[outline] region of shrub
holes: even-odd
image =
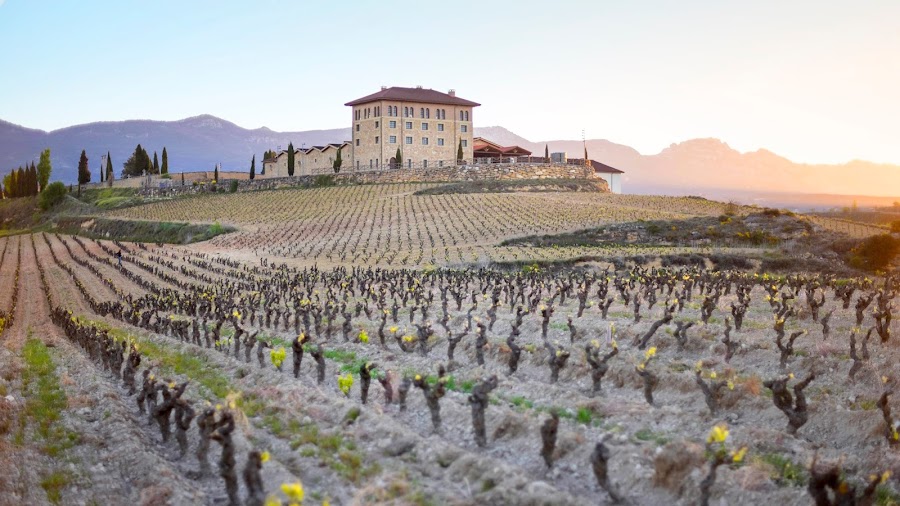
[[[850,252],[850,262],[852,266],[872,270],[883,270],[891,265],[892,262],[900,252],[900,239],[895,238],[888,234],[883,234],[870,237],[864,240]]]
[[[329,187],[335,185],[335,179],[333,175],[320,175],[315,177],[313,184],[313,187],[321,188],[322,187]]]
[[[236,193],[238,188],[238,181],[234,180],[230,182],[229,191],[231,193]]]
[[[900,233],[900,220],[895,220],[890,223],[890,228],[892,233]]]
[[[67,190],[64,184],[60,182],[53,182],[46,187],[39,197],[39,204],[42,210],[47,210],[55,206],[63,201],[67,193]]]

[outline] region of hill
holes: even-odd
[[[900,167],[857,160],[838,165],[814,165],[797,163],[766,150],[741,153],[720,140],[709,138],[674,143],[657,154],[645,155],[630,147],[603,139],[586,140],[589,157],[625,171],[624,184],[627,192],[650,194],[714,194],[719,198],[742,200],[741,192],[850,195],[896,197],[900,186]],[[208,114],[176,121],[135,120],[84,124],[48,132],[27,128],[0,120],[0,170],[5,171],[37,158],[42,147],[50,147],[56,176],[67,183],[75,181],[77,160],[81,149],[87,149],[93,168],[99,165],[100,155],[109,151],[118,171],[139,142],[151,153],[167,147],[172,172],[207,170],[221,162],[224,170],[248,170],[251,157],[255,154],[259,162],[263,152],[268,149],[284,148],[292,141],[295,146],[318,145],[350,139],[350,128],[289,132],[276,132],[267,128],[247,129]],[[582,157],[584,146],[579,140],[530,141],[501,126],[475,127],[475,134],[505,145],[519,145],[541,156],[546,145],[553,151],[565,151],[572,157]]]
[[[37,161],[41,149],[50,147],[55,176],[68,183],[76,180],[78,157],[82,149],[86,149],[94,172],[99,165],[101,155],[109,151],[118,172],[139,142],[149,153],[156,151],[160,153],[165,145],[169,158],[170,169],[174,172],[183,171],[211,170],[216,163],[222,163],[223,170],[249,170],[251,157],[255,154],[259,164],[266,149],[286,148],[290,141],[296,146],[316,145],[348,139],[351,129],[345,128],[296,132],[276,132],[264,127],[250,130],[211,115],[202,115],[177,121],[134,120],[118,122],[100,122],[74,126],[48,132],[26,128],[0,120],[0,170],[5,171],[32,160]]]

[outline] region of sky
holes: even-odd
[[[349,127],[351,118],[345,102],[378,91],[381,85],[455,89],[460,96],[483,104],[473,114],[475,126],[503,126],[532,141],[589,138],[607,139],[652,155],[678,141],[715,136],[741,152],[764,148],[802,163],[842,163],[856,158],[900,165],[900,1],[758,0],[751,2],[713,0],[551,1],[434,1],[114,0],[104,1],[0,0],[0,118],[26,127],[50,130],[82,123],[130,119],[175,120],[208,113],[246,127],[289,131]]]

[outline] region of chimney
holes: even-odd
[[[448,91],[448,95],[452,97],[454,97],[456,96],[456,92],[455,89],[451,89]]]
[[[387,86],[382,85],[381,87],[381,91],[385,91],[387,88]]]
[[[422,85],[418,85],[417,84],[416,89],[423,89],[423,86]]]

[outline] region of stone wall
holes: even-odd
[[[582,166],[554,164],[480,164],[474,165],[420,169],[402,169],[343,173],[321,176],[302,176],[248,180],[238,180],[237,191],[241,192],[294,187],[312,187],[333,184],[379,184],[421,182],[454,182],[492,180],[554,179],[592,179],[608,191],[606,181],[595,175],[592,169]],[[180,195],[230,191],[230,180],[220,180],[217,185],[206,184],[140,189],[141,195],[148,197],[166,197]]]

